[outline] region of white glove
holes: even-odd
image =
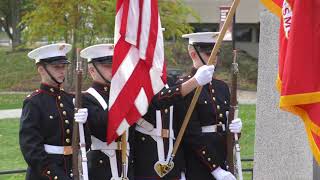
[[[77,123],[82,123],[82,124],[86,123],[88,115],[88,109],[86,108],[82,108],[78,110],[79,111],[75,113],[74,118]]]
[[[217,168],[213,171],[211,173],[214,177],[217,180],[236,180],[235,176],[234,176],[228,171],[222,169],[222,168],[219,167]]]
[[[242,122],[240,118],[237,118],[233,120],[232,121],[229,126],[229,128],[230,132],[235,133],[240,133],[242,128]]]
[[[215,66],[213,65],[204,65],[199,68],[194,76],[194,77],[199,85],[203,86],[204,85],[212,81],[213,74],[215,69]]]

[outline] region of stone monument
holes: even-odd
[[[320,179],[318,167],[314,162],[309,145],[303,122],[299,117],[279,109],[279,94],[276,89],[276,84],[278,65],[278,42],[279,20],[277,17],[266,10],[262,10],[260,16],[260,37],[259,54],[258,71],[257,103],[255,139],[254,168],[254,180],[311,180]]]

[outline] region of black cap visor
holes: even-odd
[[[69,62],[66,56],[56,56],[58,57],[52,57],[43,59],[39,59],[41,60],[37,63],[55,64],[70,64],[70,60]]]
[[[103,64],[110,64],[111,65],[112,64],[112,60],[113,56],[103,56],[105,57],[93,58],[90,62],[90,63]]]

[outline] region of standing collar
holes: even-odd
[[[94,81],[92,84],[92,88],[96,89],[97,91],[108,92],[110,91],[110,83],[106,83],[104,84]]]
[[[62,90],[63,92],[63,89],[56,86],[53,86],[45,83],[41,83],[40,88],[40,89],[48,92],[51,93],[57,94],[61,92]]]

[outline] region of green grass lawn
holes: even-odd
[[[1,158],[0,165],[0,171],[6,170],[21,169],[26,169],[26,164],[23,159],[22,155],[20,151],[18,140],[19,120],[17,119],[7,119],[3,120],[0,120],[0,160]],[[0,180],[20,180],[24,179],[24,174],[15,174],[11,175],[0,175]]]
[[[13,109],[22,108],[22,104],[24,99],[26,98],[27,94],[0,94],[0,110],[3,109]]]
[[[40,76],[38,75],[34,60],[29,59],[27,56],[28,51],[14,52],[10,52],[8,48],[0,47],[0,66],[3,68],[0,68],[0,80],[1,78],[0,89],[2,91],[33,91],[39,87],[40,80]],[[86,89],[91,82],[90,76],[84,76],[86,77],[83,82],[83,89]]]
[[[240,105],[239,109],[239,113],[241,120],[242,118],[243,126],[240,142],[241,154],[241,159],[249,158],[253,158],[254,153],[254,149],[255,129],[256,109],[256,105]],[[242,164],[242,168],[253,168],[253,162],[243,162]],[[249,173],[244,173],[244,179],[247,180],[251,180],[251,174]]]
[[[1,78],[0,89],[3,90],[28,91],[31,89],[34,89],[34,87],[38,87],[39,77],[37,76],[37,72],[33,61],[27,57],[27,51],[19,52],[11,52],[7,49],[3,48],[0,48],[0,64],[2,68],[0,70],[0,80]]]
[[[25,169],[26,165],[24,161],[19,148],[18,139],[19,119],[6,119],[4,120],[0,120],[0,166],[0,171],[6,170],[21,169]],[[240,105],[240,116],[243,122],[243,129],[240,141],[241,147],[241,158],[253,158],[254,147],[255,127],[255,115],[256,109],[255,105]],[[20,180],[24,179],[24,174],[15,174],[11,175],[0,175],[0,180]],[[253,168],[253,163],[242,163],[243,168]],[[244,180],[251,180],[251,173],[244,173]]]

